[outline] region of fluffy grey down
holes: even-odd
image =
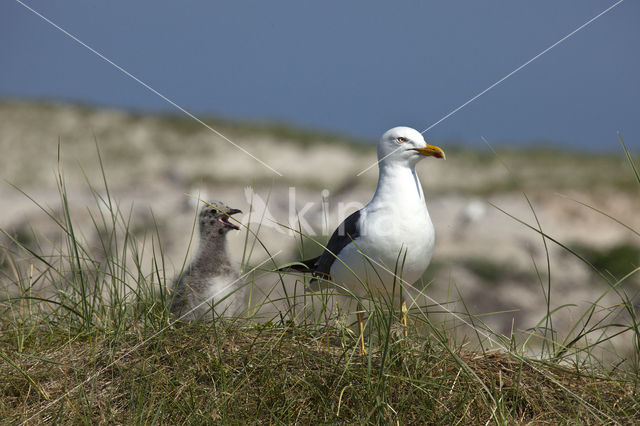
[[[231,316],[236,315],[246,308],[246,294],[242,283],[238,281],[238,273],[230,262],[227,247],[226,235],[231,230],[239,230],[237,226],[230,221],[230,216],[242,212],[237,209],[230,208],[220,201],[213,201],[203,206],[200,211],[198,221],[200,241],[197,253],[188,267],[175,279],[169,305],[171,312],[177,316],[180,320],[189,321],[216,316]]]

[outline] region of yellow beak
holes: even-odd
[[[420,154],[424,156],[431,156],[442,159],[445,159],[445,154],[442,149],[437,146],[431,145],[427,145],[427,147],[423,148],[412,148],[412,150],[416,151]]]

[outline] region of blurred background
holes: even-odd
[[[99,250],[98,236],[87,211],[99,209],[89,185],[104,193],[96,145],[101,153],[108,184],[122,211],[131,215],[134,230],[143,240],[156,225],[166,252],[168,276],[184,263],[193,225],[195,197],[218,199],[245,212],[242,222],[252,227],[281,264],[314,251],[314,245],[284,232],[282,225],[297,227],[296,212],[301,211],[320,241],[327,240],[323,233],[370,199],[377,179],[377,168],[358,174],[375,162],[375,143],[384,130],[400,124],[427,130],[426,138],[446,150],[447,161],[424,160],[418,167],[438,236],[435,258],[423,281],[434,298],[452,309],[487,315],[485,321],[498,332],[534,327],[546,310],[542,288],[552,276],[552,308],[570,302],[577,306],[559,310],[558,318],[571,318],[607,288],[606,282],[566,250],[548,241],[549,261],[542,237],[493,206],[541,229],[586,258],[613,281],[640,265],[638,186],[618,138],[618,130],[634,155],[640,148],[640,54],[640,3],[626,0],[452,115],[446,116],[609,7],[613,1],[463,2],[432,4],[421,2],[218,2],[172,1],[48,2],[8,0],[0,5],[0,226],[21,241],[50,251],[61,241],[60,229],[22,190],[55,215],[60,210],[55,171],[61,166],[81,235]],[[231,249],[237,264],[257,264],[267,254],[259,245],[245,258],[253,236],[244,231],[231,235]],[[0,266],[3,281],[11,283],[9,255],[17,250],[5,236]],[[638,280],[632,277],[624,285],[637,302]],[[221,138],[204,123],[232,141]]]

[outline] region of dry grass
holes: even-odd
[[[556,423],[562,422],[634,424],[640,421],[640,404],[636,380],[618,373],[590,372],[556,364],[523,359],[506,353],[484,353],[442,346],[435,337],[393,341],[386,353],[379,348],[368,357],[356,354],[356,345],[339,345],[343,337],[330,331],[315,333],[296,327],[229,328],[221,324],[168,329],[133,352],[128,352],[147,337],[140,331],[133,331],[114,339],[104,335],[69,336],[64,334],[36,333],[22,353],[15,352],[10,330],[3,333],[2,353],[16,365],[5,364],[0,370],[0,381],[7,384],[1,392],[2,408],[6,421],[82,423],[194,423],[208,422],[269,424],[274,423],[410,423],[483,424],[487,421],[517,423]],[[69,394],[55,403],[50,403],[65,392]]]

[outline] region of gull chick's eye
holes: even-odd
[[[398,137],[397,140],[399,143],[403,143],[408,141],[408,139],[404,137]]]

